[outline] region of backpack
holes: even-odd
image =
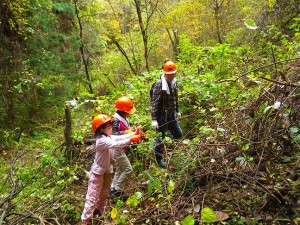
[[[153,83],[150,90],[149,95],[150,93],[150,99],[152,103],[153,97],[153,91],[154,87],[157,82],[157,81]]]

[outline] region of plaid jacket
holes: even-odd
[[[162,90],[162,82],[160,78],[155,84],[153,88],[153,95],[151,105],[152,103],[152,108],[151,112],[152,120],[157,120],[158,115],[160,114],[164,114],[168,116],[173,114],[174,116],[175,112],[179,112],[178,101],[178,88],[176,82],[172,90],[169,84],[170,93],[168,96],[167,92]]]

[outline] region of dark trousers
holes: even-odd
[[[159,114],[157,120],[159,127],[158,131],[161,133],[161,137],[158,137],[156,138],[155,147],[154,149],[157,162],[160,162],[162,159],[164,145],[162,141],[163,138],[164,140],[167,131],[170,131],[172,140],[173,139],[177,139],[181,138],[183,134],[181,129],[174,114],[170,115],[165,115],[161,114],[160,116]]]

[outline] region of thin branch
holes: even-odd
[[[275,55],[273,45],[271,49],[272,51],[272,56],[275,68],[276,76],[277,78],[278,73],[277,64]]]
[[[300,58],[292,58],[294,59],[289,59],[276,62],[264,65],[256,68],[247,72],[240,74],[237,78],[233,80],[234,79],[227,79],[221,80],[218,82],[237,82],[237,80],[244,76],[246,76],[248,74],[266,67],[269,67],[275,65],[279,63],[284,63],[284,62],[300,60]],[[260,78],[268,81],[271,82],[281,85],[295,87],[299,87],[300,85],[300,84],[288,83],[278,81],[268,78],[261,76],[257,76]]]
[[[256,68],[245,73],[239,75],[235,80],[231,80],[231,81],[235,81],[235,82],[242,77],[248,74],[261,69],[267,67],[272,66],[275,64],[273,63],[269,63],[271,64],[267,64]],[[292,58],[294,59],[289,59],[276,62],[278,65],[278,63],[282,63],[291,61],[300,60],[300,58]]]
[[[300,85],[300,84],[287,83],[281,82],[274,80],[272,80],[272,79],[261,76],[258,77],[260,78],[271,82],[281,85],[295,87],[299,87]]]
[[[13,185],[12,184],[12,188],[10,194],[6,199],[6,205],[3,210],[1,216],[0,221],[0,225],[2,225],[6,216],[7,211],[10,205],[11,200],[13,199],[17,192],[17,189],[18,185],[15,181],[13,177],[13,170],[14,166],[19,158],[25,154],[26,152],[22,153],[24,154],[17,155],[14,159],[11,164],[9,173],[9,177]]]
[[[92,88],[91,81],[88,68],[88,58],[85,57],[85,53],[84,50],[85,48],[83,42],[83,30],[79,13],[77,5],[77,0],[74,0],[75,14],[76,15],[79,26],[79,37],[78,37],[80,41],[80,49],[81,55],[83,62],[85,70],[85,72],[89,89],[89,93],[92,94],[93,94],[93,90]]]
[[[128,56],[126,52],[119,43],[114,36],[110,35],[107,36],[111,39],[111,40],[117,47],[122,54],[125,58],[129,65],[129,68],[130,66],[132,72],[133,72],[136,76],[137,72],[133,67]]]

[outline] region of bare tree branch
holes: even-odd
[[[86,59],[85,54],[83,40],[83,31],[80,16],[79,18],[79,14],[77,4],[77,0],[74,0],[75,12],[78,21],[79,27],[79,31],[80,49],[81,55],[83,62],[85,70],[86,77],[88,85],[89,93],[92,94],[93,94],[93,91],[91,83],[91,79],[89,74],[88,65],[88,56]]]

